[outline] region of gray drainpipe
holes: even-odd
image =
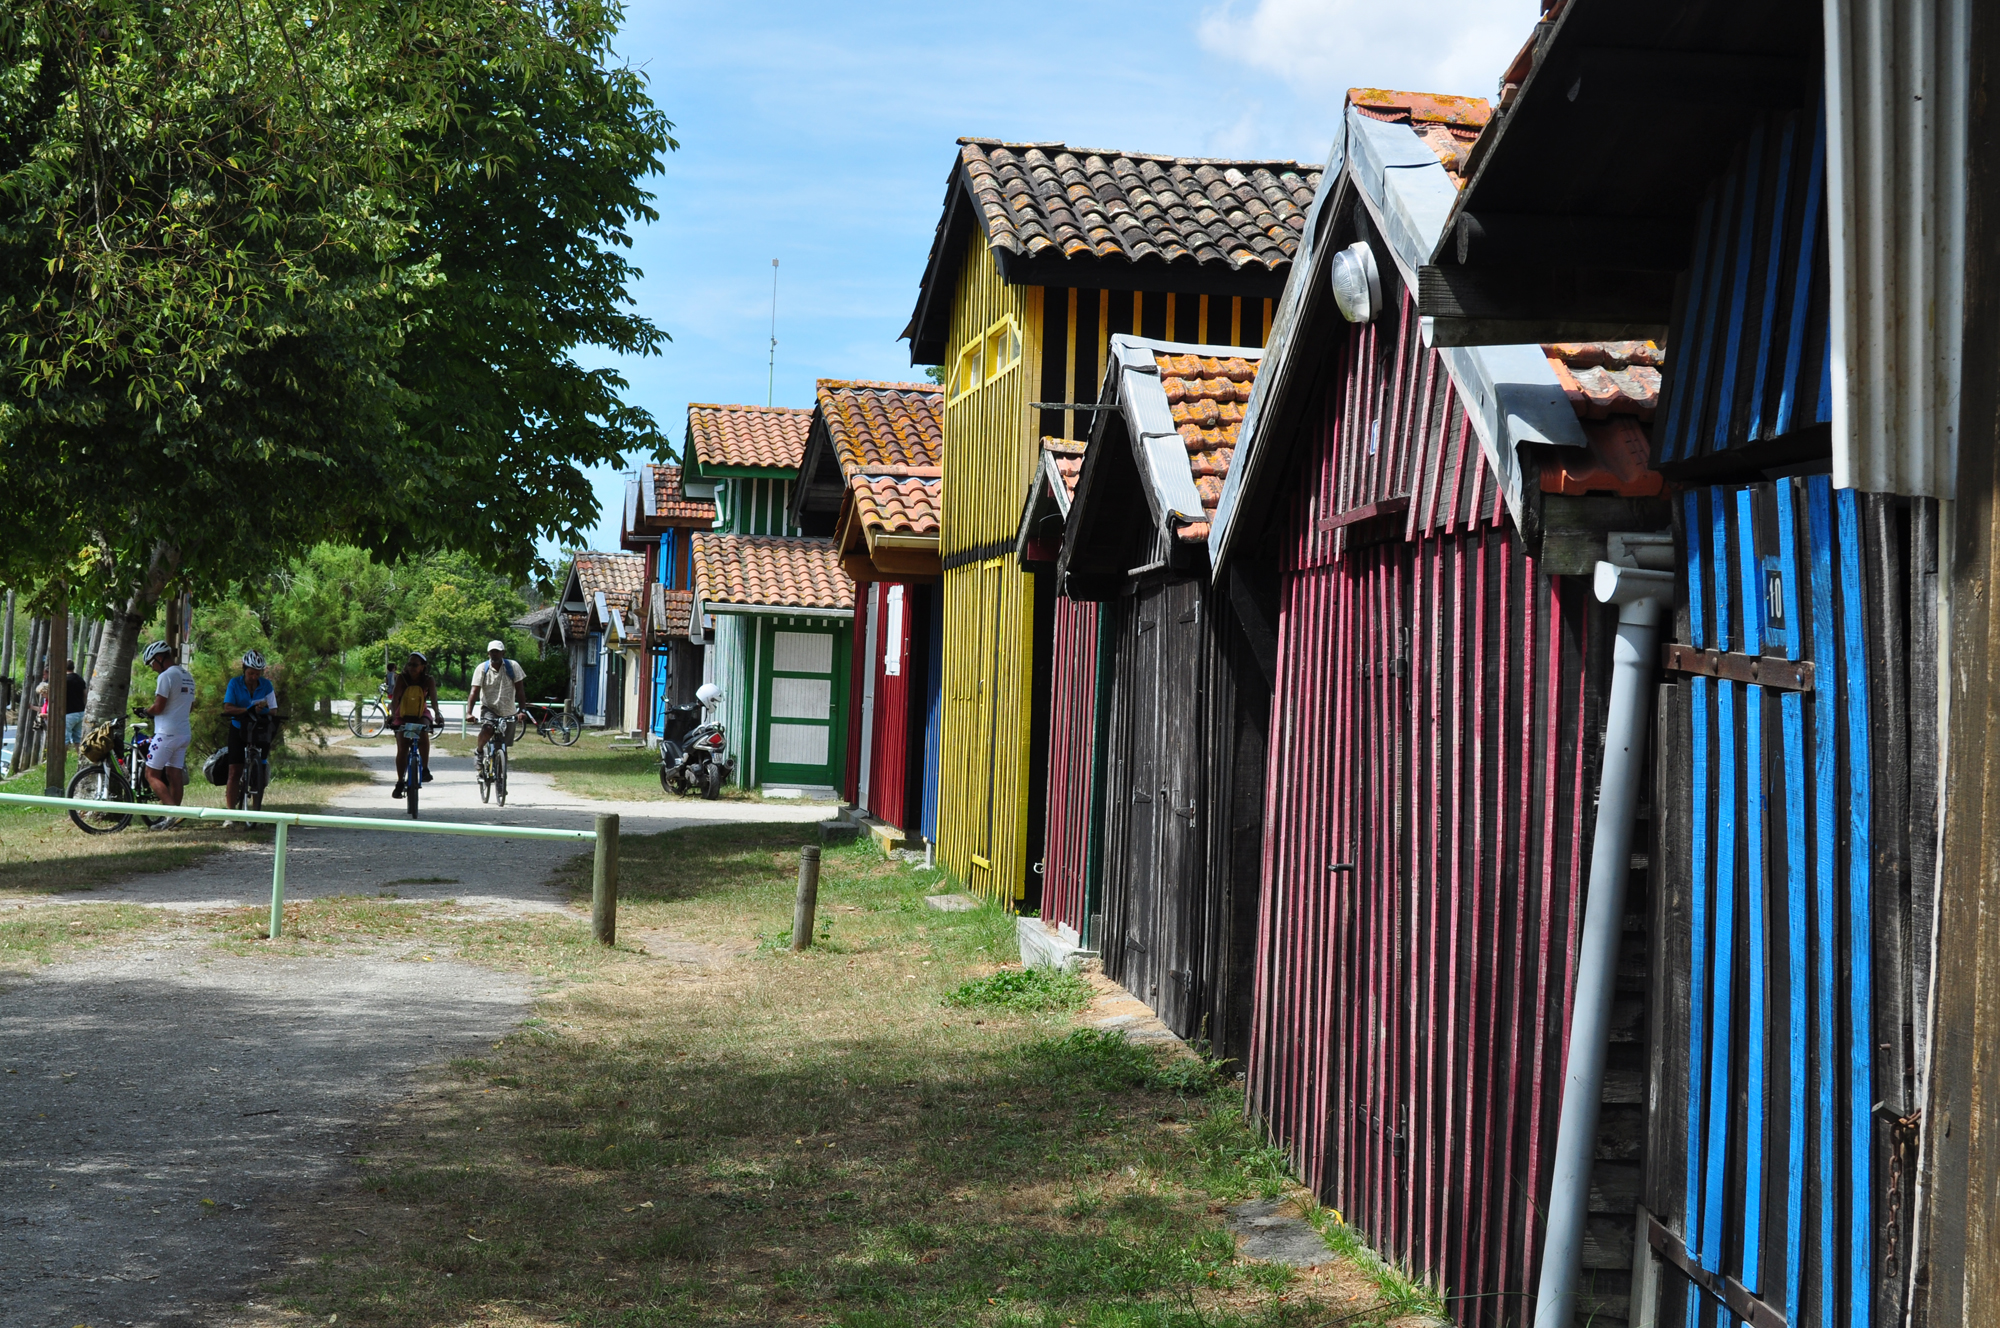
[[[1575,1311],[1588,1209],[1589,1186],[1599,1118],[1637,798],[1645,752],[1648,696],[1662,613],[1673,603],[1675,584],[1671,570],[1642,570],[1640,563],[1672,566],[1672,537],[1611,535],[1607,549],[1616,562],[1598,562],[1593,586],[1599,601],[1620,606],[1612,681],[1606,715],[1600,785],[1586,906],[1581,938],[1566,1071],[1537,1300],[1535,1328],[1570,1328]]]

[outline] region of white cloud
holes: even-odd
[[[1350,85],[1491,97],[1507,64],[1531,34],[1541,8],[1534,0],[1431,0],[1423,4],[1356,0],[1226,0],[1222,7],[1204,14],[1197,29],[1202,46],[1215,54],[1277,76],[1308,99],[1336,106]]]

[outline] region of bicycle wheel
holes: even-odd
[[[482,803],[488,802],[493,788],[493,753],[491,747],[476,758],[476,782]]]
[[[357,698],[354,709],[350,715],[350,730],[358,737],[366,739],[382,736],[388,726],[388,714],[378,698]]]
[[[251,762],[250,766],[245,772],[244,804],[247,810],[262,810],[262,800],[270,777],[268,760],[260,756]]]
[[[405,792],[408,816],[414,819],[418,817],[419,807],[419,798],[424,764],[413,742]]]
[[[72,799],[131,804],[131,791],[124,776],[114,767],[103,764],[92,764],[79,769],[68,785],[66,795]],[[72,809],[68,816],[81,831],[92,834],[114,833],[125,829],[132,823],[131,811],[80,812]]]
[[[582,735],[582,724],[566,707],[561,715],[551,720],[551,740],[558,745],[567,747],[574,744]]]
[[[507,798],[507,780],[508,758],[506,745],[496,745],[492,755],[494,784],[497,805],[505,807]]]

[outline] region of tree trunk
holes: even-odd
[[[10,589],[6,596],[4,630],[0,630],[0,723],[4,723],[6,711],[10,708],[14,696],[13,679],[17,593]]]
[[[69,631],[71,624],[66,586],[58,583],[50,620],[52,637],[48,653],[50,662],[49,705],[45,726],[46,762],[44,789],[46,797],[63,797],[67,780],[67,749],[64,734],[67,689],[66,680],[70,651]]]
[[[84,673],[87,680],[94,676],[108,624],[106,620],[99,620],[93,624],[91,632]]]
[[[131,596],[124,609],[107,621],[90,679],[85,722],[86,727],[93,727],[116,718],[124,712],[128,701],[133,663],[139,636],[151,614],[154,601],[142,593]]]
[[[23,672],[23,688],[21,696],[13,758],[9,774],[18,774],[31,767],[32,762],[31,744],[33,737],[34,695],[34,683],[44,624],[41,619],[31,619]]]

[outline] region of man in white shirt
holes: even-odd
[[[475,759],[481,759],[500,724],[512,722],[519,709],[525,673],[521,666],[506,658],[504,643],[493,639],[487,646],[487,659],[477,666],[471,678],[467,703],[469,713],[477,713],[481,724]]]
[[[142,659],[157,674],[156,695],[146,714],[156,720],[146,762],[145,776],[162,804],[181,805],[185,780],[184,760],[191,736],[191,711],[195,696],[195,682],[190,672],[173,658],[173,650],[162,640],[146,646]]]

